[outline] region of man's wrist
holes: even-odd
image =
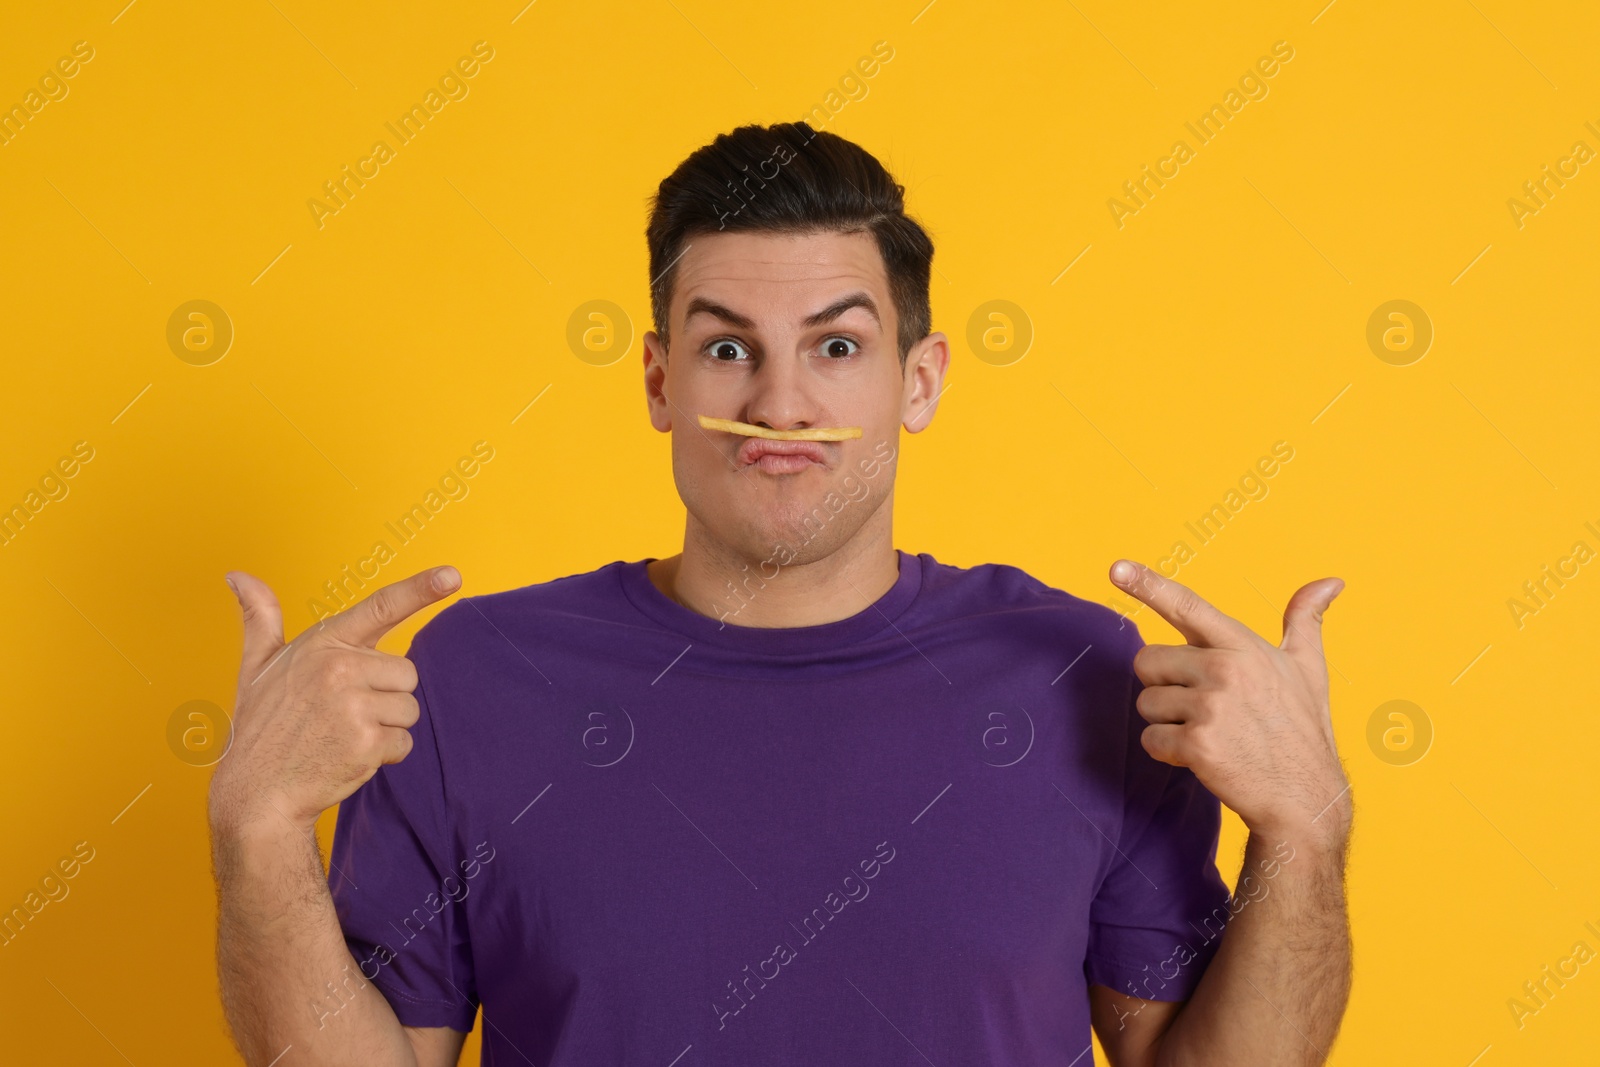
[[[1282,852],[1287,847],[1291,855],[1314,861],[1324,861],[1342,866],[1347,853],[1350,835],[1348,820],[1332,823],[1327,817],[1316,821],[1288,822],[1270,822],[1250,827],[1250,841]]]
[[[1303,853],[1309,858],[1325,858],[1342,863],[1348,847],[1353,815],[1347,784],[1338,795],[1318,812],[1310,814],[1303,813],[1257,820],[1248,825],[1251,838],[1273,846],[1280,846],[1286,842],[1298,854]]]
[[[296,815],[295,806],[287,798],[246,783],[239,783],[223,777],[220,772],[212,778],[208,794],[207,815],[213,835],[241,836],[268,835],[286,828],[305,834],[313,834],[317,816],[304,817]]]
[[[278,865],[290,858],[300,859],[307,850],[316,851],[314,822],[304,825],[298,824],[282,813],[280,806],[264,802],[257,805],[213,805],[208,814],[214,852],[220,869],[225,858],[231,866],[243,865],[247,869]]]

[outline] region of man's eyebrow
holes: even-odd
[[[690,300],[686,308],[685,323],[697,313],[709,314],[733,326],[747,330],[754,329],[755,325],[753,320],[711,300],[701,297],[695,297]]]
[[[869,312],[881,330],[882,323],[876,304],[866,292],[858,291],[841,298],[822,310],[806,318],[802,324],[808,328],[825,324],[839,317],[850,309],[859,307]]]

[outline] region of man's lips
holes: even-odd
[[[737,451],[737,461],[741,467],[756,465],[761,469],[774,473],[790,473],[802,470],[814,463],[822,466],[826,466],[826,456],[821,445],[810,441],[775,440],[753,437],[745,440]]]
[[[782,430],[700,414],[698,418],[701,428],[746,435],[747,439],[737,448],[736,459],[741,468],[755,466],[768,473],[781,474],[801,471],[813,465],[827,466],[827,454],[817,441],[834,442],[862,437],[862,427],[815,427],[803,429]]]

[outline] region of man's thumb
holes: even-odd
[[[1280,647],[1294,654],[1307,649],[1320,658],[1322,654],[1322,615],[1344,587],[1343,579],[1319,579],[1302,587],[1292,596],[1284,615],[1284,636]]]
[[[264,667],[284,647],[282,612],[276,597],[266,584],[253,576],[241,571],[230,571],[225,576],[225,581],[234,592],[241,606],[243,625],[243,649],[241,661],[242,672],[253,675]]]

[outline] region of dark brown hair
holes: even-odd
[[[697,234],[740,231],[797,234],[824,232],[871,232],[882,257],[897,318],[899,358],[903,366],[911,347],[931,331],[930,276],[933,245],[926,231],[904,208],[904,189],[872,155],[852,142],[803,122],[740,126],[691,153],[660,185],[652,201],[647,231],[652,311],[656,331],[666,345],[676,262]]]

